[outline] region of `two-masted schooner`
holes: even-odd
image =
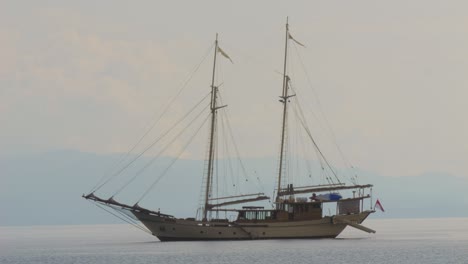
[[[137,219],[155,236],[162,241],[213,240],[285,239],[314,238],[335,238],[348,226],[352,227],[371,233],[375,231],[360,224],[374,211],[371,204],[368,210],[364,208],[364,200],[371,199],[373,184],[352,184],[348,185],[339,181],[326,184],[303,186],[296,186],[284,181],[286,142],[288,107],[295,94],[291,88],[291,78],[287,75],[288,59],[288,45],[291,40],[302,45],[291,36],[288,23],[286,25],[284,63],[282,77],[282,92],[280,99],[282,106],[282,121],[279,166],[274,200],[262,193],[233,195],[228,197],[213,197],[213,180],[215,157],[217,115],[219,110],[225,106],[218,103],[218,88],[215,83],[217,57],[218,53],[228,58],[227,54],[218,46],[218,39],[217,35],[214,45],[214,57],[209,108],[210,112],[210,122],[207,165],[202,196],[204,201],[201,207],[201,213],[198,217],[190,218],[178,218],[171,215],[143,208],[137,203],[133,206],[118,202],[113,197],[106,199],[99,198],[93,191],[83,197],[100,205],[104,205],[116,210],[124,212],[123,216],[132,215]],[[261,201],[270,199],[272,208],[266,208],[262,206],[244,206],[237,208],[232,206]],[[214,217],[213,212],[229,212],[235,215],[233,219]],[[325,215],[324,206],[336,205],[336,212]],[[318,151],[318,155],[324,156],[308,131],[310,139]],[[348,197],[341,196],[344,192],[353,194]]]

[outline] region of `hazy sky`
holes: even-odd
[[[289,15],[292,35],[308,47],[298,51],[307,68],[312,87],[307,82],[296,80],[295,85],[302,91],[301,100],[313,111],[319,110],[315,94],[319,94],[320,104],[344,153],[354,165],[386,175],[406,176],[429,171],[440,171],[468,177],[468,118],[468,21],[466,1],[374,1],[325,1],[1,1],[0,9],[0,155],[5,156],[61,149],[71,149],[99,153],[125,152],[131,144],[136,141],[151,118],[161,112],[164,105],[174,94],[211,45],[217,31],[220,35],[220,44],[235,62],[220,61],[223,98],[227,101],[241,152],[248,157],[275,156],[278,152],[280,110],[281,76],[276,72],[282,69],[285,18]],[[168,117],[182,113],[210,89],[211,53]],[[293,56],[291,70],[301,75],[300,61]],[[186,156],[199,159],[195,151]],[[309,123],[314,127],[313,118]]]

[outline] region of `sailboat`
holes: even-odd
[[[216,146],[217,120],[218,111],[226,106],[219,103],[219,87],[215,82],[217,57],[218,53],[230,59],[228,55],[219,47],[217,34],[214,44],[214,56],[209,107],[210,123],[206,173],[203,179],[204,188],[202,192],[203,201],[200,214],[196,217],[186,218],[178,218],[169,214],[144,208],[137,203],[133,205],[117,202],[113,196],[107,199],[99,198],[94,191],[82,197],[98,204],[123,212],[121,216],[138,220],[153,235],[161,241],[235,240],[272,239],[294,239],[335,238],[348,226],[370,233],[375,233],[375,231],[361,224],[370,214],[376,212],[372,208],[372,199],[368,210],[364,205],[364,201],[372,198],[372,184],[347,184],[340,181],[334,181],[323,184],[304,186],[296,186],[291,183],[285,184],[285,175],[287,140],[287,122],[289,105],[296,95],[291,88],[291,78],[287,75],[288,59],[288,46],[292,40],[297,44],[303,45],[293,38],[289,30],[289,25],[286,21],[284,64],[282,76],[282,92],[280,99],[282,106],[281,117],[282,121],[279,166],[273,200],[263,193],[244,194],[222,197],[214,197],[213,188]],[[249,203],[271,200],[272,209],[261,206],[245,206]],[[313,144],[317,148],[319,156],[325,158],[308,130],[307,132]],[[219,217],[219,212],[234,214],[235,218]],[[336,207],[335,213],[326,214],[324,207]],[[342,192],[351,193],[350,197],[343,197]],[[329,169],[333,170],[326,160]]]

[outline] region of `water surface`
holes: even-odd
[[[468,218],[440,218],[438,219],[404,219],[366,220],[365,225],[378,231],[371,235],[348,227],[337,239],[299,240],[224,241],[220,242],[160,242],[155,238],[129,225],[56,226],[0,227],[0,264],[58,263],[135,263],[252,263],[368,263],[468,263]]]

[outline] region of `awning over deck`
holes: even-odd
[[[306,189],[293,188],[283,189],[278,193],[278,196],[282,196],[289,195],[305,193],[315,193],[333,191],[352,189],[359,189],[370,188],[374,186],[371,184],[365,184],[367,185],[363,185],[337,186],[333,186],[323,187],[321,186],[308,188]]]

